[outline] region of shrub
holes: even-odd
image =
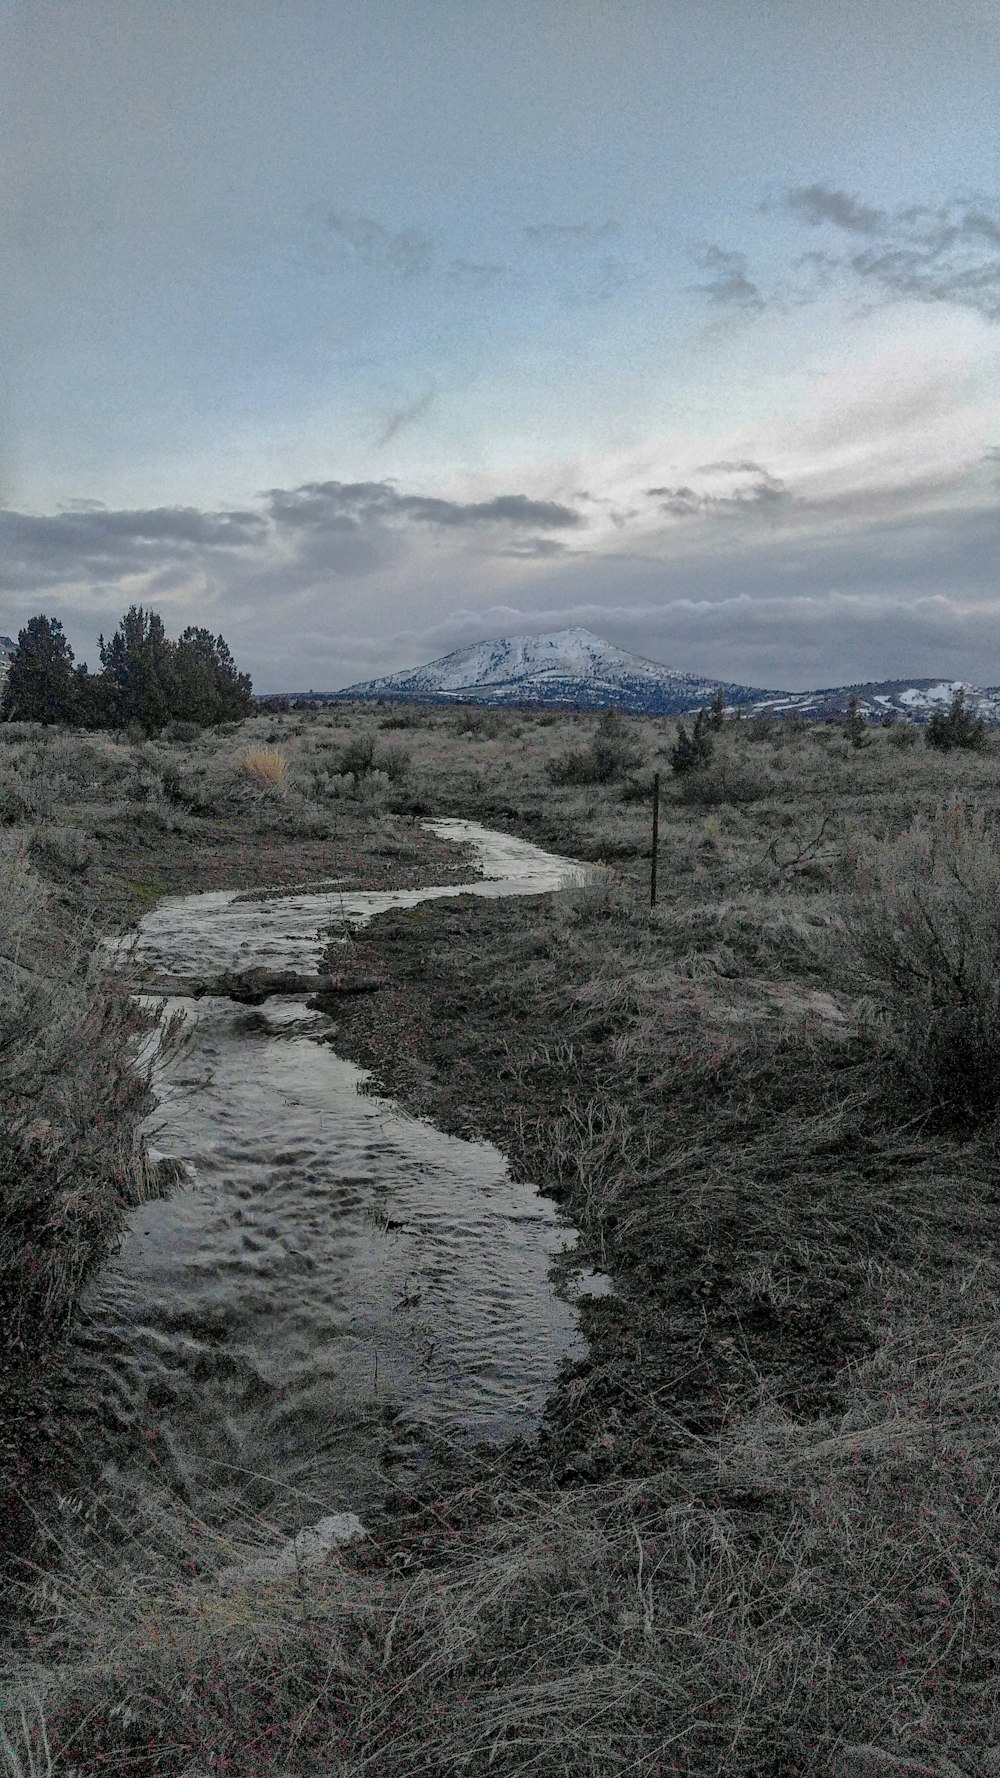
[[[888,744],[901,749],[906,749],[915,745],[917,741],[917,731],[916,726],[904,720],[892,724],[888,734]]]
[[[198,739],[202,732],[201,725],[192,721],[176,720],[167,725],[163,733],[163,739],[169,742],[183,744],[192,742]]]
[[[385,808],[392,785],[388,773],[376,767],[356,780],[355,794],[358,801],[364,805],[379,808]]]
[[[0,1484],[7,1506],[18,1437],[42,1421],[49,1387],[35,1357],[48,1338],[66,1325],[86,1276],[111,1249],[122,1227],[123,1207],[140,1201],[147,1183],[137,1127],[155,1103],[148,1069],[135,1066],[135,1041],[156,1025],[155,1015],[132,1000],[128,985],[90,945],[90,935],[75,921],[67,928],[49,891],[31,866],[28,845],[0,835],[0,1094],[4,1117],[4,1139],[0,1146]]]
[[[712,761],[702,769],[682,774],[673,799],[686,806],[713,806],[725,804],[745,804],[760,800],[772,794],[774,787],[772,780],[766,771],[761,772],[729,756]]]
[[[211,812],[211,798],[207,797],[203,780],[194,772],[182,770],[176,763],[169,762],[161,769],[160,780],[162,794],[170,804],[193,813]]]
[[[560,757],[547,763],[546,772],[552,784],[596,784],[611,783],[639,765],[642,759],[642,750],[636,743],[631,731],[616,711],[608,711],[603,715],[593,738],[586,748]]]
[[[380,720],[379,727],[383,730],[399,730],[424,728],[428,726],[428,714],[424,709],[417,707],[412,709],[404,708],[392,713]]]
[[[370,732],[355,737],[347,746],[339,759],[339,769],[342,774],[351,774],[356,777],[364,776],[374,769],[375,739]]]
[[[469,735],[479,739],[495,739],[505,732],[505,719],[503,714],[492,709],[474,708],[463,708],[456,711],[449,726],[456,735]]]
[[[652,798],[653,790],[653,780],[651,775],[644,777],[631,777],[625,780],[620,791],[620,800],[626,804],[646,802]]]
[[[0,826],[21,825],[31,819],[32,805],[21,789],[12,780],[0,781]]]
[[[408,750],[399,746],[389,746],[377,750],[375,757],[375,768],[385,774],[391,782],[398,783],[408,775],[411,762],[411,756]]]
[[[937,812],[928,832],[920,819],[894,840],[874,843],[858,856],[854,889],[844,927],[853,951],[849,972],[855,988],[869,989],[881,1005],[881,1041],[898,1080],[893,1099],[933,1127],[967,1131],[1000,1109],[1000,980],[995,965],[1000,943],[1000,852],[994,834],[986,831],[984,810],[968,816],[961,797]]]
[[[749,741],[756,743],[780,741],[781,724],[776,717],[760,714],[751,718],[746,727],[746,736]]]
[[[32,859],[59,874],[85,874],[97,857],[98,848],[92,835],[81,828],[65,826],[43,827],[35,830],[31,836],[30,847]]]

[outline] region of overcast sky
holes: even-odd
[[[0,30],[3,367],[0,371],[0,632],[12,635],[36,612],[60,618],[77,658],[91,663],[132,602],[154,608],[174,637],[191,622],[221,631],[257,690],[329,688],[419,664],[480,638],[580,625],[677,669],[789,690],[909,674],[1000,684],[997,504],[1000,485],[1000,52],[993,0],[410,0],[10,0]]]

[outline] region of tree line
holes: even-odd
[[[202,727],[247,716],[255,709],[250,676],[238,672],[222,635],[213,637],[208,629],[189,625],[176,642],[169,640],[159,615],[132,605],[108,644],[99,636],[101,671],[90,675],[86,662],[77,666],[60,621],[43,615],[32,617],[18,634],[17,646],[0,689],[0,720],[36,721],[44,724],[65,723],[88,729],[123,729],[134,723],[148,736],[156,735],[167,723],[180,721]]]

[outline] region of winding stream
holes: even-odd
[[[237,1506],[267,1511],[283,1531],[296,1531],[322,1507],[364,1510],[419,1460],[421,1424],[479,1440],[533,1431],[561,1359],[583,1349],[574,1306],[549,1283],[549,1263],[574,1240],[549,1200],[511,1178],[499,1150],[446,1136],[360,1088],[369,1076],[333,1052],[331,1020],[307,1007],[307,995],[275,995],[253,1009],[221,997],[166,996],[163,1022],[176,1010],[184,1015],[183,1042],[160,1051],[158,1030],[148,1040],[159,1106],[146,1128],[157,1149],[183,1163],[188,1183],[132,1212],[120,1252],[87,1289],[77,1339],[81,1362],[126,1445],[151,1447],[167,1479],[206,1517],[222,1523]],[[457,886],[342,896],[334,882],[254,901],[227,890],[167,899],[143,919],[134,961],[148,978],[167,983],[253,965],[315,973],[333,922],[361,925],[384,909],[449,895],[534,894],[580,878],[579,865],[466,821],[427,822],[436,834],[474,845],[485,880]]]

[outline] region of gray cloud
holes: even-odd
[[[264,511],[203,512],[192,508],[168,507],[145,511],[109,510],[89,501],[63,503],[69,509],[50,516],[0,510],[0,587],[13,595],[83,583],[109,593],[125,576],[143,576],[148,588],[167,592],[190,583],[193,576],[230,578],[221,565],[227,559],[239,564],[239,584],[268,596],[283,586],[291,595],[298,584],[311,584],[315,575],[365,576],[399,563],[408,545],[420,533],[481,538],[493,555],[517,542],[520,554],[556,554],[537,533],[568,531],[585,523],[577,511],[560,503],[511,494],[470,504],[400,493],[388,482],[343,484],[328,482],[266,491]]]
[[[886,220],[885,212],[860,203],[843,192],[816,183],[810,186],[794,188],[787,193],[786,200],[787,206],[814,225],[829,222],[846,231],[872,235],[884,227]]]
[[[269,528],[262,514],[247,511],[201,512],[192,508],[171,507],[146,510],[109,510],[94,502],[66,502],[68,509],[57,514],[37,516],[14,511],[0,511],[0,539],[6,561],[0,584],[11,586],[43,584],[140,572],[159,565],[165,558],[190,557],[200,551],[230,551],[262,544]]]
[[[529,537],[515,542],[497,551],[500,556],[529,559],[552,558],[572,553],[562,542],[549,538]]]
[[[746,311],[760,311],[766,306],[760,291],[747,275],[747,262],[745,254],[725,249],[711,243],[704,243],[693,250],[692,256],[699,267],[710,274],[709,282],[690,287],[707,296],[712,303],[719,306],[736,308]]]
[[[411,403],[396,411],[391,417],[375,441],[376,446],[382,447],[389,443],[402,429],[420,419],[428,411],[436,396],[433,386]]]
[[[829,251],[804,255],[797,263],[809,269],[817,287],[800,293],[799,300],[809,300],[835,276],[858,279],[887,299],[950,303],[973,310],[989,321],[1000,321],[1000,208],[989,199],[957,197],[940,206],[915,205],[888,212],[861,204],[839,191],[819,185],[791,189],[785,196],[786,206],[814,226],[827,224],[844,233],[867,235],[873,244],[860,250],[839,254]]]
[[[704,517],[730,518],[767,511],[772,512],[792,499],[784,482],[770,473],[765,467],[751,460],[725,460],[700,466],[696,473],[700,475],[730,474],[750,474],[753,478],[749,484],[720,493],[696,489],[688,485],[651,487],[645,490],[647,497],[657,499],[661,509],[667,516],[677,518]]]
[[[723,473],[740,473],[749,472],[768,479],[768,473],[766,468],[754,460],[742,459],[738,460],[720,460],[699,466],[696,472],[700,474]]]
[[[389,482],[347,484],[328,482],[304,484],[293,490],[269,489],[266,494],[275,524],[287,527],[350,528],[365,523],[387,524],[407,520],[454,529],[492,524],[531,528],[553,529],[577,527],[583,522],[580,514],[559,503],[531,500],[522,495],[499,496],[486,502],[464,504],[436,498],[399,494]]]
[[[430,269],[435,247],[430,238],[414,228],[393,232],[371,218],[350,215],[337,210],[329,210],[326,219],[328,229],[349,244],[360,258],[367,263],[385,268],[407,278],[419,276]]]

